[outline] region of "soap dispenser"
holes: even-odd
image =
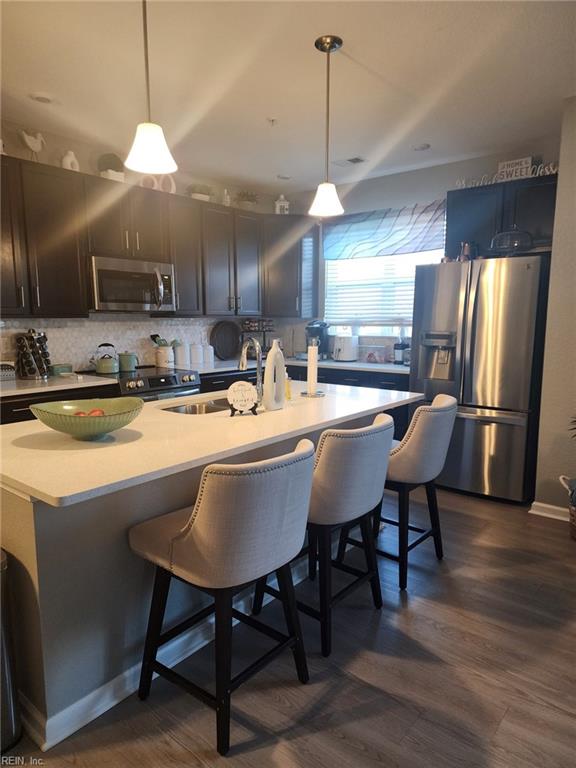
[[[286,373],[284,356],[280,347],[278,339],[274,339],[270,350],[267,355],[264,377],[263,392],[263,404],[266,410],[278,410],[284,408],[285,398],[285,377]]]

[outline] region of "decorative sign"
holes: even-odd
[[[258,399],[257,390],[255,386],[248,382],[242,381],[237,381],[230,386],[227,392],[227,398],[231,411],[231,417],[238,413],[242,414],[250,412],[257,416],[257,403]]]
[[[455,187],[461,189],[488,185],[501,182],[509,181],[514,179],[553,175],[558,174],[558,162],[552,162],[547,164],[537,163],[532,163],[533,158],[529,157],[511,161],[505,161],[498,164],[498,170],[494,175],[484,174],[480,179],[469,179],[463,178],[456,181]]]

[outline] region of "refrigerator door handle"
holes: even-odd
[[[469,402],[472,395],[472,386],[473,376],[472,363],[475,347],[477,307],[478,287],[482,268],[482,264],[472,262],[471,269],[471,280],[467,311],[465,348],[463,370],[462,402]],[[474,268],[478,264],[477,270]]]
[[[457,418],[467,419],[482,424],[490,424],[494,423],[499,424],[507,424],[513,426],[525,427],[527,423],[527,414],[522,413],[504,412],[495,413],[494,411],[487,412],[474,412],[458,410]]]

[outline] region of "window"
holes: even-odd
[[[345,324],[357,322],[390,326],[412,325],[415,269],[418,264],[439,263],[444,254],[443,248],[433,250],[394,256],[384,256],[326,261],[325,266],[325,308],[324,317],[327,322]]]
[[[420,204],[400,209],[389,209],[345,216],[326,223],[323,229],[323,245],[325,264],[325,319],[332,324],[376,324],[382,326],[410,326],[412,322],[415,270],[417,265],[439,262],[444,254],[445,222],[445,200],[425,204]]]

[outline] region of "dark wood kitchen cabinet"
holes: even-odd
[[[1,277],[0,281],[1,297],[1,310],[3,316],[17,316],[29,314],[28,274],[23,229],[22,195],[19,163],[10,158],[1,157],[1,195],[0,199],[1,215]]]
[[[264,315],[270,317],[294,317],[309,318],[314,317],[317,311],[317,296],[318,244],[319,238],[318,225],[310,217],[298,216],[275,216],[265,216],[264,227]]]
[[[224,207],[207,205],[202,209],[202,235],[204,282],[205,312],[208,315],[222,316],[235,314],[234,287],[234,233],[233,210]]]
[[[449,191],[447,195],[446,226],[446,254],[451,258],[457,258],[462,240],[471,242],[477,255],[481,256],[489,253],[492,238],[499,232],[510,230],[515,224],[521,231],[527,231],[532,235],[534,248],[550,247],[552,242],[556,194],[557,176],[546,176],[522,179],[466,189]]]
[[[75,172],[25,161],[22,165],[22,183],[24,224],[29,270],[32,314],[45,317],[87,316],[88,310],[86,275],[84,190],[82,177]]]
[[[93,255],[164,262],[169,261],[168,248],[167,195],[154,191],[96,177],[85,176],[86,213],[88,252]]]
[[[205,309],[206,315],[248,315],[253,316],[261,314],[261,215],[251,214],[216,205],[203,206],[202,230]]]
[[[261,265],[261,215],[235,211],[234,216],[235,274],[235,293],[236,315],[258,316],[262,314]]]
[[[169,244],[170,261],[175,265],[176,295],[176,314],[183,316],[194,316],[203,314],[202,278],[201,247],[201,209],[199,204],[189,198],[172,195],[168,202]]]

